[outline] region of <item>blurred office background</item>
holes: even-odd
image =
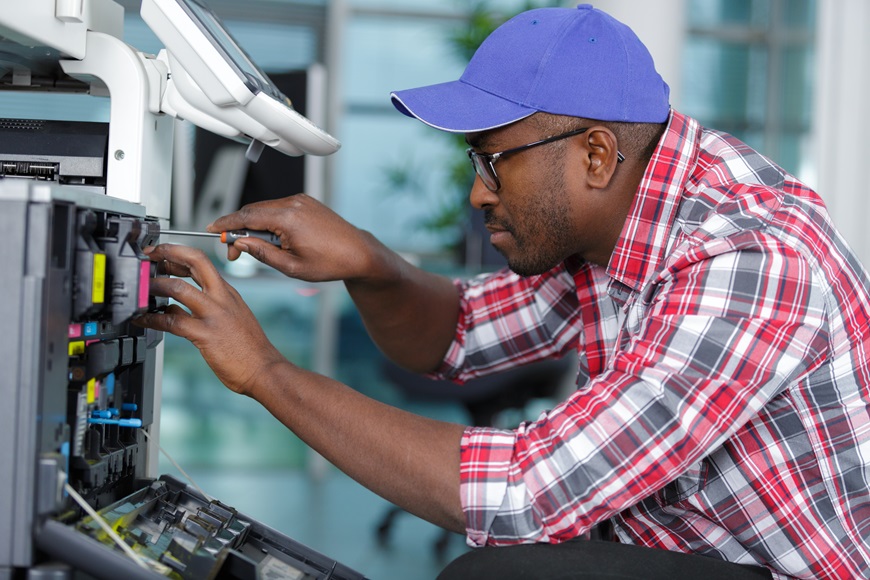
[[[212,0],[208,2],[244,48],[265,71],[289,84],[302,83],[298,99],[307,115],[342,141],[344,147],[332,157],[294,160],[258,169],[247,165],[237,150],[223,150],[184,122],[178,122],[172,226],[198,229],[251,196],[280,197],[303,190],[325,201],[355,225],[368,230],[421,266],[459,276],[470,275],[497,264],[463,205],[471,168],[456,141],[396,112],[388,100],[392,90],[456,79],[464,67],[468,45],[485,25],[469,16],[487,14],[492,21],[506,18],[530,4],[513,0],[493,0],[484,4],[452,0]],[[863,227],[870,213],[862,181],[869,153],[870,114],[863,104],[870,87],[870,4],[861,0],[601,0],[595,4],[632,26],[648,46],[671,89],[673,106],[710,126],[734,133],[819,190],[844,235],[867,264],[870,259],[870,228]],[[160,439],[162,447],[209,494],[373,578],[432,579],[446,562],[466,550],[460,535],[446,540],[434,527],[408,515],[396,518],[388,537],[377,530],[390,506],[325,463],[254,402],[235,395],[219,385],[194,348],[182,340],[166,336]],[[286,279],[247,261],[227,265],[220,246],[204,245],[258,315],[271,339],[296,363],[328,374],[375,398],[428,416],[464,423],[472,420],[463,401],[418,396],[396,380],[367,336],[341,284],[310,285]],[[0,116],[108,121],[108,102],[90,97],[0,93]],[[162,47],[138,17],[139,0],[121,0],[127,11],[125,40],[142,51],[155,53]],[[506,425],[538,414],[551,400],[531,397],[492,419]],[[159,472],[177,473],[177,467],[162,458]],[[258,171],[265,181],[245,182]]]

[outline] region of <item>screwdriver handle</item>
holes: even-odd
[[[242,229],[240,230],[236,230],[226,231],[221,233],[221,242],[229,245],[233,244],[236,240],[248,237],[258,238],[266,241],[277,247],[281,247],[281,239],[273,233],[268,231]]]

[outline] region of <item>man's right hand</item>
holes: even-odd
[[[422,372],[433,371],[442,359],[454,337],[459,309],[458,292],[449,279],[414,267],[367,232],[355,227],[323,204],[303,193],[286,198],[255,203],[218,219],[206,229],[213,232],[247,229],[268,231],[280,237],[281,248],[256,238],[243,238],[228,246],[229,260],[237,259],[243,251],[288,276],[310,282],[342,280],[363,319],[370,335],[386,355],[403,367]]]
[[[240,239],[228,246],[228,259],[235,260],[244,252],[290,277],[311,282],[342,280],[346,281],[370,277],[377,271],[377,265],[373,255],[380,244],[368,233],[353,226],[333,211],[310,196],[301,193],[289,197],[250,204],[235,212],[217,219],[206,228],[213,233],[241,229],[270,231],[282,239],[280,248],[255,238]]]

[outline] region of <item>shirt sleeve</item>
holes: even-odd
[[[593,526],[656,492],[721,444],[779,392],[803,378],[824,359],[826,347],[825,296],[806,260],[774,239],[748,232],[745,240],[720,240],[698,245],[670,259],[660,275],[627,303],[627,316],[616,351],[605,371],[584,385],[564,403],[513,431],[467,428],[461,443],[461,497],[466,517],[468,542],[473,546],[562,541],[581,535]]]
[[[563,264],[541,276],[521,277],[507,270],[456,283],[460,291],[460,314],[456,335],[441,365],[432,376],[462,383],[472,378],[490,374],[539,360],[562,357],[565,353],[589,350],[593,364],[602,358],[601,350],[605,344],[595,330],[606,316],[610,325],[615,324],[617,316],[612,306],[607,309],[600,309],[600,301],[607,298],[606,287],[608,279],[602,268],[586,264],[573,269]]]

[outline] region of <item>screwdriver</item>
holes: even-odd
[[[221,242],[230,245],[240,238],[252,237],[262,239],[278,247],[282,246],[280,238],[271,232],[258,230],[241,229],[239,230],[225,231],[219,234],[217,233],[174,230],[161,230],[160,235],[188,236],[205,237],[220,237]]]

